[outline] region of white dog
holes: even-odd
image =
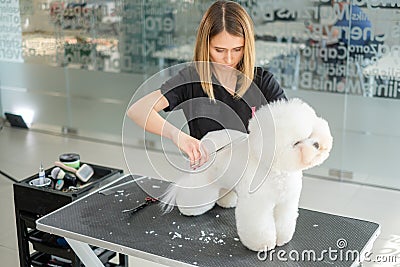
[[[307,104],[299,99],[291,99],[287,101],[279,101],[259,109],[249,123],[249,135],[231,130],[223,130],[209,133],[202,140],[207,150],[220,150],[212,154],[214,158],[196,172],[185,175],[170,187],[166,194],[161,200],[166,211],[170,211],[175,203],[182,214],[192,216],[200,215],[211,209],[216,203],[225,208],[236,207],[235,213],[238,236],[243,244],[248,248],[255,251],[268,250],[283,245],[291,240],[295,231],[298,214],[298,207],[302,184],[302,171],[320,164],[327,158],[332,147],[332,138],[328,124],[325,120],[317,116],[312,108]],[[231,145],[225,146],[232,139]],[[210,149],[210,142],[215,148]]]

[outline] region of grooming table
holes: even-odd
[[[375,223],[303,209],[299,209],[299,214],[296,231],[292,240],[284,246],[275,248],[274,252],[269,254],[250,251],[241,244],[236,232],[234,209],[224,209],[216,206],[204,215],[193,217],[182,216],[176,207],[171,213],[163,214],[158,204],[152,204],[134,213],[122,211],[131,209],[143,202],[150,189],[156,198],[162,194],[170,183],[156,179],[134,175],[125,175],[112,183],[60,209],[37,220],[37,229],[64,237],[86,266],[103,266],[90,248],[88,244],[169,266],[319,266],[356,266],[372,248],[373,243],[379,234],[380,226]]]

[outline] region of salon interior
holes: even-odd
[[[42,191],[28,182],[43,169],[48,170],[66,154],[78,156],[80,161],[123,173],[159,178],[171,172],[170,159],[183,157],[170,140],[145,132],[125,116],[127,108],[139,98],[156,89],[183,65],[192,59],[197,26],[203,14],[213,1],[207,0],[68,0],[62,1],[40,0],[2,0],[0,4],[0,209],[0,252],[1,266],[76,266],[72,260],[42,249],[30,234],[36,230],[34,223],[21,230],[21,199],[30,197],[17,192],[20,187]],[[344,10],[340,8],[342,1],[318,0],[238,0],[254,21],[256,64],[270,71],[284,89],[288,98],[300,98],[312,106],[318,115],[328,121],[333,138],[333,147],[327,160],[319,166],[304,171],[300,208],[379,224],[379,230],[369,248],[371,252],[361,266],[400,266],[400,181],[398,165],[400,161],[400,105],[400,52],[400,5],[398,1],[347,0]],[[127,253],[124,264],[118,265],[120,251],[116,251],[107,266],[197,266],[196,260],[190,265],[172,264],[137,253]],[[160,113],[169,121],[187,131],[184,115],[178,111],[170,113]],[[347,18],[348,25],[340,27],[340,37],[334,35],[332,30],[337,20]],[[51,206],[57,201],[48,192],[41,197]],[[362,13],[351,13],[357,7]]]

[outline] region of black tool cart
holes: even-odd
[[[58,236],[42,232],[36,229],[35,221],[39,218],[87,194],[119,177],[123,174],[123,170],[86,163],[93,168],[94,174],[87,183],[83,184],[79,187],[65,189],[61,191],[54,189],[54,180],[51,185],[39,187],[31,184],[31,181],[38,178],[38,174],[34,175],[19,182],[13,185],[17,232],[20,263],[20,267],[41,266],[79,267],[83,265],[79,259],[63,238]],[[94,251],[105,266],[122,267],[128,266],[128,260],[126,255],[121,254],[96,247],[92,247]],[[44,171],[46,177],[51,177],[52,167]],[[109,260],[118,257],[118,263],[113,263]],[[33,248],[33,253],[30,249],[30,243]]]

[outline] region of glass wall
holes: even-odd
[[[128,145],[141,146],[145,140],[148,147],[161,150],[161,141],[159,137],[146,134],[138,127],[124,118],[127,106],[143,95],[155,89],[173,73],[163,69],[191,60],[196,29],[203,13],[213,1],[207,0],[100,0],[96,1],[0,0],[0,107],[2,111],[24,115],[33,129],[48,130],[106,141],[121,142],[122,128],[129,134]],[[300,97],[312,105],[319,114],[328,120],[334,136],[334,146],[330,158],[321,166],[308,171],[308,175],[400,189],[400,182],[396,175],[396,164],[399,158],[400,124],[397,118],[400,108],[397,101],[400,97],[400,12],[398,0],[377,1],[373,0],[334,1],[328,0],[242,0],[238,2],[248,10],[255,24],[257,64],[271,71],[285,89],[288,97]],[[184,125],[182,113],[169,117],[174,122]]]

